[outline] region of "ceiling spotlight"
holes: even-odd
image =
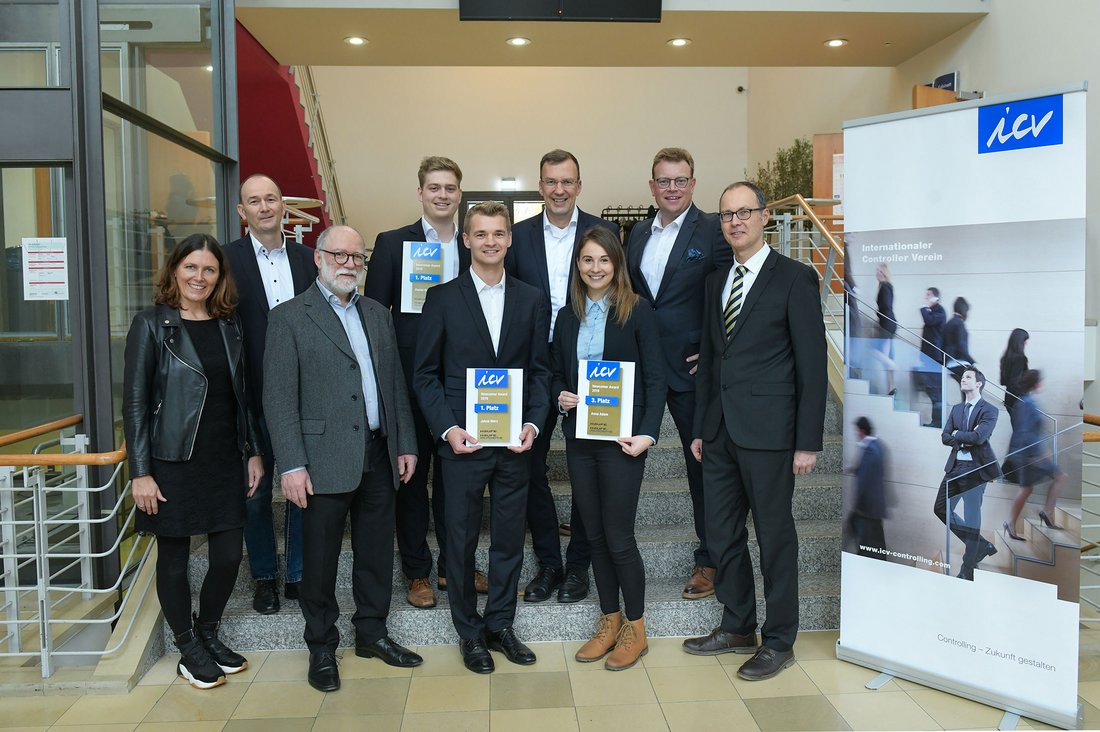
[[[830,39],[824,42],[824,45],[831,48],[836,48],[844,46],[848,44],[848,40],[843,38],[833,38],[835,39]]]
[[[353,46],[362,46],[368,43],[367,39],[359,36],[352,36],[344,38],[344,42]]]
[[[691,44],[692,40],[688,38],[680,37],[668,39],[667,44],[674,47],[683,47]]]
[[[519,47],[526,46],[531,44],[531,40],[527,38],[523,37],[514,37],[506,39],[507,44],[512,46]]]

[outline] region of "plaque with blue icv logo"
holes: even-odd
[[[523,369],[467,368],[466,430],[484,447],[521,445],[520,436],[522,425]]]
[[[635,367],[635,362],[581,359],[578,364],[578,395],[579,399],[576,428],[576,437],[580,439],[613,440],[632,435]]]
[[[1063,95],[1054,95],[980,107],[978,111],[978,153],[983,154],[1063,144]]]
[[[401,313],[421,313],[428,289],[445,281],[445,272],[446,254],[441,244],[437,242],[422,242],[404,241],[402,245],[401,298]]]

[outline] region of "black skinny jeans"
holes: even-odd
[[[192,629],[191,605],[192,601],[187,569],[191,543],[191,537],[157,537],[158,556],[156,586],[163,613],[173,633],[178,636]],[[200,622],[219,622],[234,587],[243,553],[243,527],[209,534],[207,540],[209,567],[200,591],[198,617]]]

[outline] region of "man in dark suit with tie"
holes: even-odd
[[[253,608],[262,615],[277,612],[280,606],[277,582],[278,566],[272,507],[273,452],[262,406],[264,356],[269,310],[305,291],[316,279],[317,271],[311,249],[285,237],[282,228],[285,207],[280,189],[272,179],[261,173],[245,178],[239,189],[240,201],[236,209],[249,228],[246,235],[226,246],[227,259],[240,296],[237,311],[242,321],[250,399],[259,423],[264,476],[258,489],[247,501],[245,536],[251,573],[255,583]],[[287,502],[284,519],[285,596],[296,600],[302,575],[301,535],[301,516],[298,507]]]
[[[443,518],[444,484],[439,461],[432,459],[436,441],[427,425],[412,393],[412,376],[418,328],[421,317],[418,306],[402,304],[402,270],[404,242],[437,244],[441,249],[444,273],[440,282],[449,281],[469,268],[469,250],[460,244],[455,218],[462,196],[461,186],[462,172],[455,162],[446,157],[432,156],[423,159],[418,170],[418,197],[423,209],[422,217],[408,226],[380,233],[376,238],[367,273],[364,294],[380,303],[391,312],[417,431],[419,460],[413,479],[399,490],[396,503],[397,540],[402,566],[408,585],[407,601],[415,607],[430,608],[437,604],[429,580],[433,559],[427,541],[429,518],[428,478],[433,464],[431,508],[439,547],[437,580],[441,589],[446,587],[446,523]],[[483,574],[478,579],[484,583]]]
[[[985,376],[977,369],[969,368],[962,373],[960,385],[964,401],[953,406],[941,434],[942,443],[952,448],[945,467],[946,472],[935,501],[934,512],[938,519],[946,524],[950,509],[950,529],[965,545],[959,577],[972,581],[974,570],[981,561],[997,552],[996,547],[980,535],[981,511],[986,483],[1001,477],[997,458],[988,442],[998,420],[998,409],[980,397],[985,383]],[[961,519],[954,509],[961,498],[964,504],[964,512]]]
[[[930,422],[922,426],[940,426],[942,415],[943,389],[942,384],[942,372],[945,366],[945,356],[943,352],[943,330],[947,319],[945,311],[940,302],[940,291],[935,286],[926,289],[925,304],[920,310],[923,323],[921,336],[922,340],[921,351],[932,363],[924,362],[925,370],[920,373],[921,387],[929,397],[932,407]]]
[[[556,149],[545,154],[540,161],[539,191],[544,200],[544,211],[513,226],[513,242],[506,259],[507,272],[540,290],[549,309],[550,322],[546,340],[551,343],[558,311],[567,303],[575,250],[583,233],[593,226],[602,226],[619,235],[618,225],[578,209],[577,200],[582,186],[577,158],[566,150]],[[590,550],[580,517],[575,508],[571,512],[570,523],[572,534],[567,550],[564,571],[561,557],[557,515],[549,484],[547,460],[552,436],[559,416],[557,409],[551,408],[532,449],[531,481],[528,493],[527,520],[540,569],[524,590],[525,602],[540,602],[548,599],[556,588],[558,602],[576,602],[584,599],[589,593],[588,570],[590,563]]]
[[[696,400],[696,362],[698,358],[705,278],[716,269],[725,269],[733,257],[722,239],[717,218],[698,209],[691,201],[695,187],[694,162],[689,152],[681,148],[663,148],[654,157],[649,185],[658,207],[658,215],[633,226],[627,249],[628,270],[635,291],[650,302],[656,312],[668,386],[667,405],[681,439],[699,546],[694,553],[694,568],[682,594],[686,599],[698,599],[714,594],[715,558],[710,552],[707,539],[701,467],[691,454]]]
[[[358,294],[365,263],[365,245],[359,233],[348,226],[333,226],[321,233],[314,256],[320,274],[312,287],[271,313],[266,352],[264,401],[285,497],[302,509],[304,570],[299,602],[305,621],[304,639],[310,651],[307,681],[319,691],[335,691],[341,686],[335,653],[341,639],[336,624],[340,612],[335,590],[345,525],[351,516],[352,584],[356,656],[379,658],[389,665],[407,668],[419,665],[423,658],[390,639],[386,626],[392,587],[395,492],[413,475],[417,460],[415,431],[390,314],[377,303]]]
[[[423,312],[416,353],[415,388],[425,420],[441,441],[438,448],[444,471],[449,571],[447,593],[465,667],[477,673],[490,673],[496,668],[488,649],[499,650],[514,664],[534,664],[536,655],[518,639],[513,628],[522,559],[527,490],[530,473],[530,449],[549,408],[549,358],[545,337],[550,316],[541,292],[505,273],[504,262],[511,238],[507,207],[491,201],[473,205],[464,219],[464,242],[471,252],[471,268],[451,282],[429,289]],[[483,447],[475,438],[476,427],[466,422],[468,368],[523,369],[522,430],[509,436],[517,445],[506,447]],[[486,483],[490,493],[489,593],[483,616],[477,612],[474,584],[474,556],[481,525],[483,499]]]
[[[851,512],[848,519],[857,548],[857,553],[870,558],[885,559],[884,555],[876,551],[885,549],[885,542],[883,520],[887,514],[887,504],[885,488],[885,456],[880,440],[874,436],[872,424],[866,416],[860,416],[855,423],[859,445],[859,461],[854,469],[856,490]]]
[[[707,277],[697,389],[694,453],[703,465],[708,545],[717,561],[716,594],[724,609],[720,626],[707,636],[685,640],[684,649],[691,654],[754,653],[738,670],[739,677],[750,680],[768,679],[794,663],[793,645],[798,629],[798,545],[792,507],[795,476],[811,472],[821,449],[827,384],[826,348],[817,274],[813,268],[779,254],[765,244],[763,232],[770,217],[763,190],[745,181],[729,185],[721,196],[719,217],[736,264]],[[756,648],[757,613],[753,570],[747,544],[746,518],[751,511],[759,547],[767,612],[760,648]]]

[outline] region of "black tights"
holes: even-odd
[[[191,537],[158,537],[157,582],[157,593],[166,620],[176,636],[186,633],[192,628],[191,605],[191,591],[188,579],[188,562],[191,544]],[[243,553],[243,528],[211,533],[207,538],[209,568],[200,591],[198,617],[200,622],[219,622],[234,587]]]

